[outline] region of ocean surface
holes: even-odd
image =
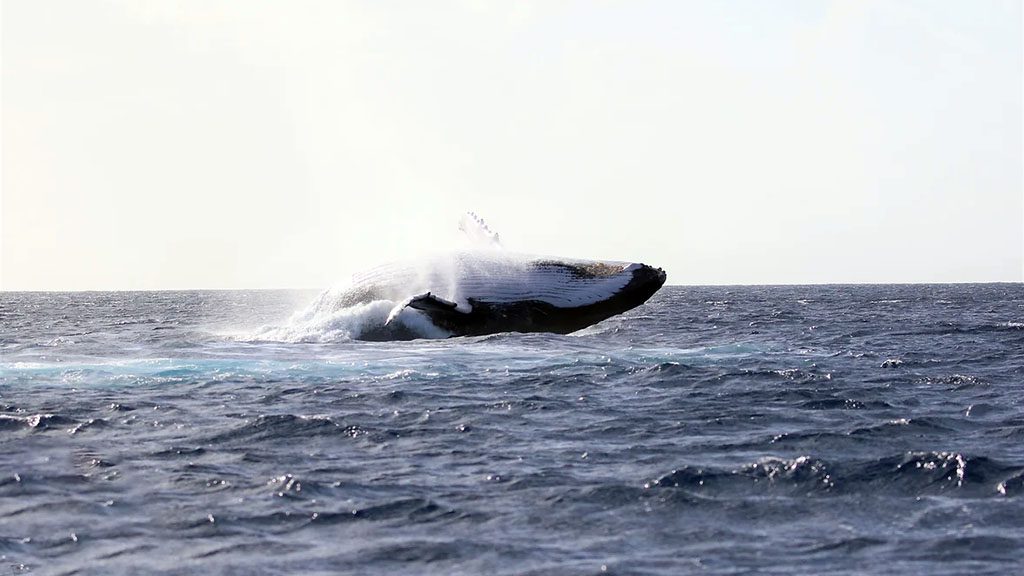
[[[996,284],[766,287],[666,287],[644,306],[573,335],[516,334],[399,342],[364,342],[353,338],[389,311],[385,304],[315,316],[303,311],[316,293],[279,291],[0,293],[0,574],[792,574],[1011,574],[1024,567],[1024,285]]]

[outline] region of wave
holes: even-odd
[[[968,497],[994,497],[1020,494],[1024,483],[1024,468],[1020,464],[1000,462],[987,457],[940,451],[920,452],[911,451],[866,461],[831,463],[808,455],[790,459],[767,457],[736,469],[708,468],[685,465],[644,484],[644,489],[673,488],[699,492],[707,496],[722,495],[752,495],[767,490],[805,496],[813,495],[869,493],[916,496],[955,493]]]
[[[329,436],[355,438],[368,433],[357,425],[344,425],[336,422],[327,416],[319,415],[306,416],[287,414],[279,415],[260,415],[236,428],[219,433],[208,439],[209,443],[217,443],[237,441],[248,442],[281,439],[298,439],[307,440],[312,437],[324,435]]]

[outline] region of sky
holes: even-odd
[[[458,244],[456,222],[466,209],[480,213],[511,250],[558,256],[646,262],[667,269],[670,284],[726,284],[1023,281],[1024,277],[1024,195],[1022,157],[1022,7],[1018,0],[830,0],[445,2],[2,0],[2,158],[0,290],[39,290],[329,287],[366,266]]]

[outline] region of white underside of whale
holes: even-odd
[[[380,295],[396,301],[400,301],[427,292],[457,304],[461,311],[468,311],[468,300],[500,304],[527,300],[540,301],[559,307],[577,307],[595,303],[613,296],[629,283],[634,269],[641,265],[621,262],[571,260],[518,254],[494,250],[466,251],[427,257],[419,261],[384,264],[353,276],[350,289],[372,289]],[[571,268],[560,264],[582,267],[589,274],[579,274]]]

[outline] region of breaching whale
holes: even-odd
[[[453,336],[474,336],[505,332],[536,332],[571,333],[643,304],[661,288],[667,277],[662,269],[639,263],[582,260],[518,254],[502,250],[497,235],[471,212],[460,223],[460,229],[483,248],[437,255],[414,262],[388,264],[354,275],[351,284],[335,301],[335,305],[351,306],[384,300],[396,303],[382,327],[362,333],[362,339],[388,339],[417,337],[402,330],[397,318],[411,310],[427,317],[433,325]]]

